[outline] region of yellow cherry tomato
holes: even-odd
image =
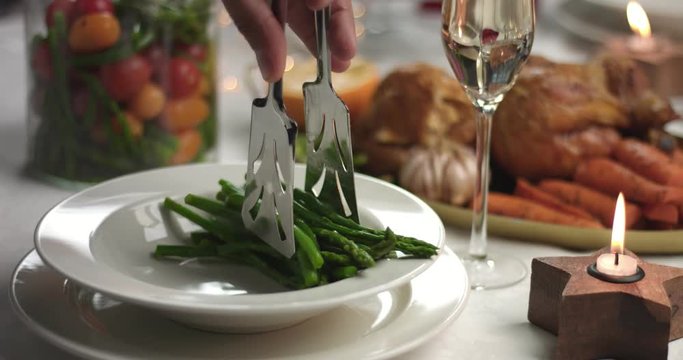
[[[201,123],[208,117],[210,110],[207,101],[199,97],[187,97],[187,98],[168,100],[160,119],[160,125],[167,130],[173,132],[178,132],[194,128]]]
[[[166,102],[166,97],[163,91],[159,86],[152,83],[147,83],[142,88],[133,98],[128,105],[128,110],[142,120],[147,120],[158,116],[162,111]]]
[[[122,116],[131,134],[134,138],[138,138],[142,136],[144,129],[142,122],[134,115],[128,112],[123,112]],[[117,134],[123,134],[123,130],[118,118],[119,117],[114,116],[111,120],[112,124],[112,130]]]
[[[176,137],[178,141],[178,147],[175,153],[170,160],[170,164],[176,165],[186,163],[192,161],[197,155],[202,145],[202,137],[198,130],[190,129],[191,130],[186,130],[177,134]]]
[[[121,30],[120,25],[116,17],[109,13],[93,13],[81,16],[75,20],[70,29],[68,41],[70,48],[76,52],[94,52],[103,50],[109,48],[117,42],[121,34]]]

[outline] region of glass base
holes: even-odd
[[[468,255],[462,257],[463,263],[467,271],[470,283],[471,289],[476,290],[481,290],[501,288],[507,287],[516,284],[525,278],[527,274],[527,268],[519,259],[505,255],[490,253],[484,258],[474,258]]]

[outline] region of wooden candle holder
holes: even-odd
[[[606,48],[605,53],[613,55],[616,54],[627,57],[635,61],[644,72],[646,76],[656,93],[666,97],[679,95],[683,94],[683,84],[680,80],[682,74],[683,58],[683,49],[680,45],[662,37],[657,38],[653,38],[655,49],[645,52],[636,52],[629,48],[629,42],[634,36],[622,37],[612,39],[606,43]]]
[[[632,359],[667,359],[669,341],[683,337],[683,311],[678,311],[683,305],[683,269],[637,261],[645,273],[643,280],[625,284],[610,283],[596,278],[588,273],[587,268],[594,263],[599,255],[609,252],[609,248],[604,248],[590,256],[533,258],[528,315],[528,321],[558,336],[555,359],[627,358]],[[628,255],[636,257],[632,252],[626,251]]]

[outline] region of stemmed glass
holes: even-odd
[[[476,155],[478,171],[473,204],[473,217],[469,253],[464,260],[473,289],[499,288],[511,285],[526,277],[526,267],[518,260],[512,257],[487,253],[487,202],[489,175],[490,142],[492,119],[497,107],[506,93],[513,85],[532,48],[535,23],[534,0],[444,0],[442,7],[442,27],[441,34],[447,57],[455,75],[476,109]]]

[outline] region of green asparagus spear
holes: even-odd
[[[352,265],[352,260],[350,256],[346,254],[336,252],[328,251],[320,251],[321,255],[323,258],[325,264],[345,266],[348,265]]]
[[[436,248],[432,245],[413,238],[397,236],[390,228],[383,230],[369,229],[337,215],[326,205],[310,194],[298,190],[294,203],[295,215],[294,234],[297,247],[294,258],[288,260],[243,227],[240,210],[244,199],[243,191],[225,180],[219,180],[221,189],[216,196],[216,200],[192,194],[185,196],[185,204],[207,212],[207,217],[170,199],[165,199],[164,206],[195,223],[205,230],[191,235],[196,246],[158,248],[157,252],[161,256],[194,256],[214,254],[236,262],[254,267],[289,288],[303,288],[322,285],[331,280],[335,281],[356,275],[359,269],[374,266],[375,260],[396,256],[396,250],[417,257],[429,257],[436,254]]]
[[[324,261],[319,251],[314,239],[308,236],[300,227],[295,225],[294,228],[294,235],[297,247],[295,251],[303,253],[306,259],[313,269],[319,269],[323,266]]]
[[[161,257],[196,257],[217,256],[218,254],[216,247],[212,246],[198,246],[176,245],[157,245],[154,255]]]
[[[322,202],[312,194],[299,189],[294,189],[294,199],[301,202],[312,211],[320,214],[328,218],[336,223],[349,229],[353,229],[374,234],[383,234],[382,230],[377,230],[365,227],[359,224],[354,221],[339,214],[326,204]],[[425,242],[411,237],[397,236],[394,234],[398,240],[409,243],[417,247],[417,245],[436,249],[434,245]],[[344,233],[348,236],[352,236],[348,231]],[[372,239],[377,239],[373,237]]]
[[[334,279],[337,280],[341,280],[346,278],[350,278],[356,276],[358,271],[358,268],[352,265],[347,266],[339,267],[334,268],[329,271],[329,275]]]
[[[344,250],[353,259],[356,264],[362,268],[367,268],[375,265],[374,259],[365,251],[359,248],[357,244],[335,231],[324,229],[318,229],[314,228],[313,230],[319,237],[319,241],[327,241]]]
[[[396,236],[392,230],[388,226],[385,232],[385,239],[382,241],[372,246],[370,252],[375,259],[380,259],[385,257],[390,251],[394,250],[398,241]]]

